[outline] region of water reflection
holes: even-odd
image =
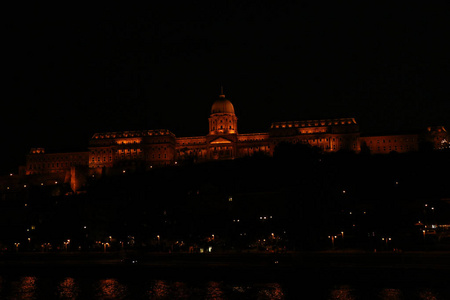
[[[259,295],[259,299],[269,299],[278,300],[285,299],[283,291],[280,284],[276,283],[269,283],[271,284],[267,284],[260,292]]]
[[[111,278],[73,276],[75,277],[43,276],[0,276],[0,299],[87,299],[208,299],[212,300],[233,299],[286,299],[288,294],[292,299],[325,299],[332,300],[337,299],[344,300],[363,299],[386,300],[414,299],[433,300],[450,299],[448,288],[427,288],[413,287],[409,288],[385,287],[373,287],[366,285],[341,285],[335,286],[324,283],[317,283],[317,285],[303,286],[286,282],[282,284],[275,282],[269,283],[265,282],[213,281],[199,281],[192,280],[180,281],[147,279],[137,275],[136,276]]]
[[[32,276],[25,276],[27,277],[22,277],[17,281],[12,282],[12,291],[16,294],[18,299],[22,299],[26,300],[37,299],[36,290],[37,290],[36,283],[36,277]]]
[[[398,300],[403,299],[403,296],[400,290],[399,289],[395,289],[388,288],[384,289],[380,292],[380,297],[378,298],[385,300]]]
[[[223,291],[219,282],[216,282],[210,281],[207,286],[207,290],[206,299],[213,300],[220,300],[224,299],[223,296]]]
[[[348,286],[342,286],[331,290],[331,291],[329,299],[331,300],[333,299],[352,300],[356,299],[354,295],[352,294],[354,293],[353,289]]]
[[[168,284],[164,281],[162,280],[158,280],[151,284],[151,288],[148,292],[150,299],[166,299],[169,293],[169,288]]]
[[[127,296],[127,290],[126,286],[119,283],[117,279],[103,279],[105,280],[100,280],[98,286],[97,291],[97,295],[99,299],[125,299]]]
[[[75,281],[74,278],[68,277],[61,281],[57,288],[57,295],[62,299],[76,299],[79,293],[79,289],[78,286]]]
[[[232,289],[233,292],[238,293],[246,293],[250,288],[251,287],[245,286],[233,286]]]
[[[425,300],[437,300],[439,299],[437,294],[432,291],[429,290],[419,291],[419,298]]]

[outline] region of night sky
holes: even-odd
[[[3,89],[1,123],[3,132],[0,173],[17,172],[17,165],[23,164],[30,147],[45,147],[48,151],[85,150],[94,132],[167,128],[179,136],[206,135],[210,109],[223,84],[225,93],[235,106],[239,133],[267,132],[271,122],[338,117],[356,117],[363,134],[417,132],[429,125],[443,125],[450,129],[450,84],[449,6],[442,3],[433,7],[414,5],[406,2],[395,5],[345,3],[312,5],[274,1],[191,1],[184,3],[161,1],[165,3],[150,7],[126,6],[66,4],[61,6],[12,4],[4,7],[3,46]]]

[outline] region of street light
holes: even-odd
[[[66,248],[66,252],[68,252],[68,248],[70,243],[70,239],[68,239],[68,240],[63,242],[63,244],[64,244]]]
[[[328,238],[330,238],[332,243],[332,247],[334,250],[334,242],[336,237],[337,239],[337,236],[328,236]]]
[[[389,241],[393,240],[389,237],[384,237],[383,236],[382,241],[385,241],[386,245],[386,249],[388,245],[388,241]]]

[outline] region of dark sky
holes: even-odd
[[[0,173],[16,171],[31,146],[40,146],[52,150],[86,149],[89,139],[94,132],[167,128],[179,136],[202,135],[207,134],[209,110],[223,83],[225,94],[235,105],[239,132],[266,132],[272,121],[341,117],[356,117],[363,133],[415,132],[429,125],[441,124],[449,127],[450,109],[449,6],[443,1],[432,7],[407,3],[385,5],[373,2],[374,6],[348,3],[311,5],[278,1],[189,1],[181,5],[177,2],[165,2],[152,7],[66,4],[60,6],[12,4],[4,7],[3,46],[3,89],[1,123],[4,133],[0,165]]]

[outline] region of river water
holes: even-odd
[[[195,280],[195,274],[183,280],[157,279],[147,278],[145,274],[124,275],[111,277],[104,275],[67,276],[61,275],[9,275],[1,274],[0,279],[0,299],[218,299],[360,299],[387,299],[391,300],[404,299],[450,299],[449,285],[417,284],[412,285],[404,282],[400,284],[390,284],[382,281],[376,284],[359,282],[358,284],[335,284],[318,280],[314,282],[302,279],[274,281],[230,280]]]

